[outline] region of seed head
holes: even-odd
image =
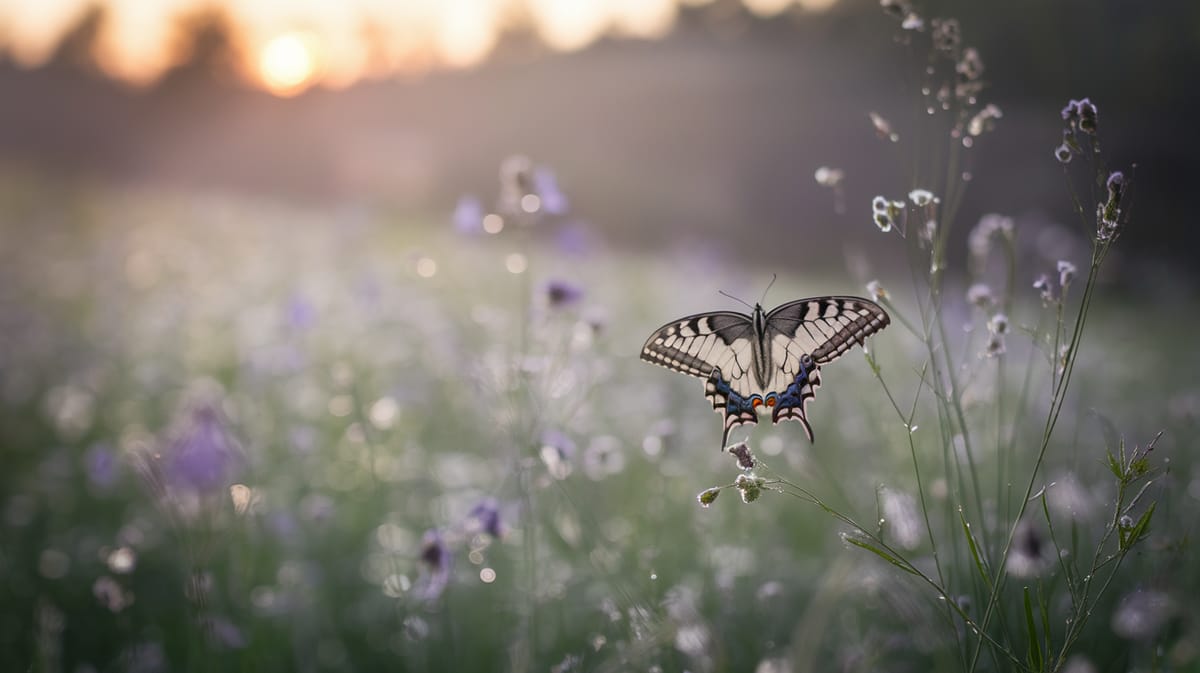
[[[746,442],[740,442],[727,449],[736,459],[739,466],[743,469],[748,470],[754,468],[756,463],[749,446]]]
[[[880,5],[885,13],[899,20],[904,18],[911,10],[910,4],[905,0],[881,0]]]
[[[766,480],[751,473],[741,473],[735,480],[734,485],[740,492],[743,502],[748,503],[755,501],[760,497],[762,489]]]
[[[1077,128],[1082,131],[1089,134],[1096,134],[1098,112],[1096,106],[1087,98],[1080,100],[1072,100],[1062,109],[1061,114],[1063,121],[1067,123],[1068,128],[1073,130]]]
[[[932,37],[933,45],[937,50],[945,52],[951,52],[957,48],[961,42],[961,32],[959,22],[955,19],[933,19],[932,24]]]
[[[1067,288],[1075,276],[1077,270],[1074,264],[1066,260],[1059,260],[1057,264],[1057,270],[1059,274],[1059,279],[1060,287]]]
[[[988,342],[984,355],[989,358],[1001,355],[1006,352],[1006,347],[1003,335],[995,333],[991,333]]]
[[[968,288],[966,296],[968,303],[981,308],[985,308],[989,306],[993,303],[993,296],[990,288],[987,284],[981,283],[975,283]]]
[[[1051,282],[1047,274],[1041,274],[1034,282],[1032,287],[1040,292],[1040,296],[1045,306],[1053,301],[1053,292]]]
[[[1097,130],[1097,120],[1098,112],[1096,107],[1087,97],[1078,102],[1079,118],[1078,124],[1080,129],[1086,133],[1091,134],[1095,134]]]
[[[1003,335],[1007,333],[1009,328],[1009,322],[1007,316],[1002,313],[997,313],[990,318],[988,324],[988,328],[991,333],[997,335]]]
[[[995,104],[989,104],[974,115],[968,124],[967,130],[970,136],[979,136],[988,131],[994,128],[995,120],[999,119],[1003,117],[1002,111]]]
[[[822,186],[831,188],[836,187],[841,183],[844,178],[844,170],[833,168],[826,166],[821,166],[816,171],[814,176],[817,183]]]
[[[980,78],[984,70],[984,66],[977,50],[971,47],[964,49],[961,57],[954,67],[961,80],[974,81]]]
[[[1064,142],[1054,149],[1054,157],[1062,164],[1067,164],[1072,160],[1073,156],[1071,148]]]
[[[941,202],[933,193],[928,190],[922,189],[915,189],[909,192],[909,198],[915,207],[923,207]]]
[[[714,487],[707,489],[699,494],[698,494],[697,498],[702,507],[708,508],[717,498],[720,494],[721,488]]]

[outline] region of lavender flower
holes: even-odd
[[[1034,577],[1038,575],[1048,567],[1051,561],[1047,556],[1047,545],[1042,531],[1030,519],[1023,519],[1018,525],[1013,539],[1012,546],[1006,565],[1006,571],[1017,577],[1024,578]]]
[[[1039,291],[1043,304],[1047,305],[1054,300],[1051,282],[1047,274],[1041,274],[1032,285],[1034,289]]]
[[[543,294],[548,305],[553,309],[559,309],[571,307],[580,303],[584,295],[583,287],[565,280],[553,279],[545,283]]]
[[[230,433],[226,422],[217,407],[210,403],[202,403],[189,410],[162,452],[166,462],[164,475],[169,486],[206,494],[222,491],[229,485],[235,472],[242,461],[242,449]]]
[[[989,286],[983,283],[975,283],[968,288],[966,295],[968,303],[977,307],[985,308],[991,305],[994,301],[992,292]]]
[[[286,316],[287,324],[293,329],[299,331],[307,330],[316,324],[317,316],[316,308],[310,300],[302,294],[296,292],[288,301],[286,308]]]
[[[987,326],[990,333],[997,335],[1003,335],[1007,333],[1009,328],[1009,324],[1008,317],[1002,313],[995,313],[989,320]]]
[[[935,49],[945,52],[953,52],[961,43],[961,31],[959,23],[956,19],[933,19],[931,23],[932,27],[932,31],[931,35]]]
[[[465,195],[460,197],[453,212],[452,219],[455,230],[462,234],[473,235],[481,232],[484,214],[481,201],[473,195]]]
[[[1057,271],[1059,275],[1059,283],[1062,288],[1067,288],[1075,277],[1077,270],[1075,265],[1069,261],[1065,260],[1059,260],[1057,264]]]
[[[1089,134],[1095,134],[1097,130],[1097,125],[1098,112],[1096,107],[1087,97],[1080,100],[1071,99],[1061,112],[1061,117],[1071,130],[1077,129]]]
[[[742,469],[749,470],[755,467],[756,462],[748,444],[744,441],[728,447],[727,451],[734,456],[738,464]]]
[[[1108,194],[1107,201],[1098,207],[1098,237],[1102,240],[1107,240],[1113,237],[1117,230],[1121,212],[1121,203],[1125,190],[1125,177],[1122,172],[1117,171],[1110,174],[1106,182],[1106,187]]]
[[[419,594],[427,600],[436,600],[448,585],[450,573],[450,562],[451,558],[449,550],[440,531],[433,529],[426,531],[423,537],[419,558],[425,573],[425,583]]]
[[[566,213],[569,206],[567,198],[560,189],[554,172],[545,167],[538,167],[533,173],[533,182],[534,192],[540,199],[541,211],[551,215],[562,215]]]
[[[474,506],[468,514],[468,518],[477,529],[496,539],[503,537],[505,530],[502,520],[499,506],[496,500],[492,498],[487,498]]]
[[[112,487],[120,476],[118,457],[109,444],[99,443],[90,447],[83,456],[89,481],[95,487],[106,490]]]

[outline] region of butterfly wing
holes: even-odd
[[[815,389],[821,385],[819,367],[838,358],[856,344],[862,344],[868,336],[886,327],[891,322],[887,313],[875,303],[858,297],[835,296],[803,299],[787,303],[773,309],[766,317],[766,346],[771,352],[771,361],[775,368],[768,391],[766,401],[773,409],[772,421],[795,420],[801,423],[809,440],[813,442],[813,431],[806,417],[806,405],[815,395]]]
[[[731,429],[741,424],[757,422],[757,405],[763,402],[762,391],[757,389],[751,370],[754,360],[754,327],[750,317],[736,312],[714,312],[693,315],[668,323],[654,332],[642,347],[642,359],[678,372],[706,379],[705,396],[723,417],[722,448]]]
[[[780,305],[767,314],[767,329],[771,346],[778,352],[780,343],[785,341],[793,345],[792,353],[809,353],[817,365],[824,365],[838,358],[853,346],[863,344],[866,338],[890,324],[890,317],[880,306],[866,299],[848,296],[831,296],[798,300]],[[773,362],[782,363],[784,357],[775,357]]]

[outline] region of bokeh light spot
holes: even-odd
[[[489,213],[482,219],[482,224],[484,231],[490,234],[498,234],[504,229],[504,220],[499,214],[493,213]]]
[[[519,274],[524,273],[527,269],[527,261],[524,255],[517,253],[512,253],[506,257],[505,266],[508,271],[513,274]]]

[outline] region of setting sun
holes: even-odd
[[[293,32],[275,37],[265,44],[260,51],[258,62],[259,72],[263,82],[272,93],[282,96],[289,96],[297,94],[313,82],[317,73],[319,63],[312,42],[302,35]]]

